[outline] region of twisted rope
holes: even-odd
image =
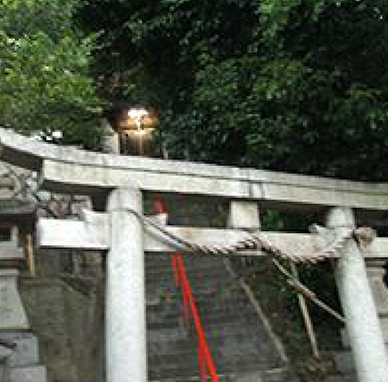
[[[237,252],[253,250],[258,250],[263,252],[272,257],[291,261],[297,263],[307,263],[314,264],[321,261],[338,257],[340,252],[349,240],[355,239],[361,248],[368,244],[374,239],[375,235],[374,231],[368,227],[362,227],[355,229],[348,229],[343,232],[324,248],[310,254],[298,254],[290,252],[280,248],[272,243],[260,232],[252,233],[243,230],[246,237],[231,244],[219,245],[202,245],[185,240],[175,235],[151,218],[144,216],[131,209],[129,211],[134,215],[146,226],[150,226],[156,230],[169,240],[168,243],[173,246],[190,253],[195,254],[218,256],[232,256]]]

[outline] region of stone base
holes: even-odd
[[[352,354],[350,350],[345,350],[340,352],[336,353],[335,358],[335,362],[337,370],[344,374],[354,373],[355,372],[355,368]],[[388,352],[388,345],[386,345],[387,354]]]
[[[38,343],[37,339],[33,334],[29,333],[1,333],[0,336],[5,339],[7,339],[16,343],[16,348],[12,351],[12,355],[7,359],[7,363],[9,367],[22,367],[30,365],[34,365],[39,363],[39,356]]]
[[[9,372],[9,382],[47,382],[47,375],[46,368],[40,364],[35,366],[21,367],[15,368],[11,368]]]
[[[0,315],[0,331],[9,331],[28,330],[30,326],[29,325],[28,319],[25,311],[18,291],[17,284],[19,272],[17,269],[0,269],[0,298],[1,304]]]
[[[4,376],[3,375],[4,382],[47,382],[47,374],[45,366],[40,365],[38,343],[37,338],[32,333],[24,332],[15,332],[13,333],[0,333],[0,336],[5,339],[12,341],[16,343],[16,348],[10,352],[10,354],[6,357],[5,364],[2,365]]]
[[[351,352],[349,351],[340,351],[342,352],[338,352],[335,356],[335,362],[337,370],[344,374],[353,372],[355,371],[354,364]]]

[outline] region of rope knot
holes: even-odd
[[[356,228],[353,232],[353,236],[354,238],[360,246],[362,248],[364,248],[371,244],[372,242],[376,237],[376,231],[373,229],[369,227],[358,227],[360,228]]]

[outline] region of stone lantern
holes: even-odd
[[[27,233],[33,232],[35,217],[35,206],[33,202],[21,197],[15,197],[15,190],[19,189],[15,178],[3,173],[0,182],[0,382],[47,382],[46,368],[39,363],[38,339],[32,334],[29,322],[18,289],[18,278],[20,269],[25,263],[25,242]]]

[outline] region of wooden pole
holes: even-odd
[[[320,355],[318,345],[311,318],[305,298],[302,294],[298,292],[297,295],[298,302],[306,330],[311,346],[314,358],[320,359]],[[292,274],[299,282],[299,276],[297,268],[295,264],[291,262],[290,265]]]
[[[36,271],[34,254],[33,243],[32,235],[30,233],[26,235],[26,255],[27,265],[28,271],[30,276],[35,277],[36,275]]]

